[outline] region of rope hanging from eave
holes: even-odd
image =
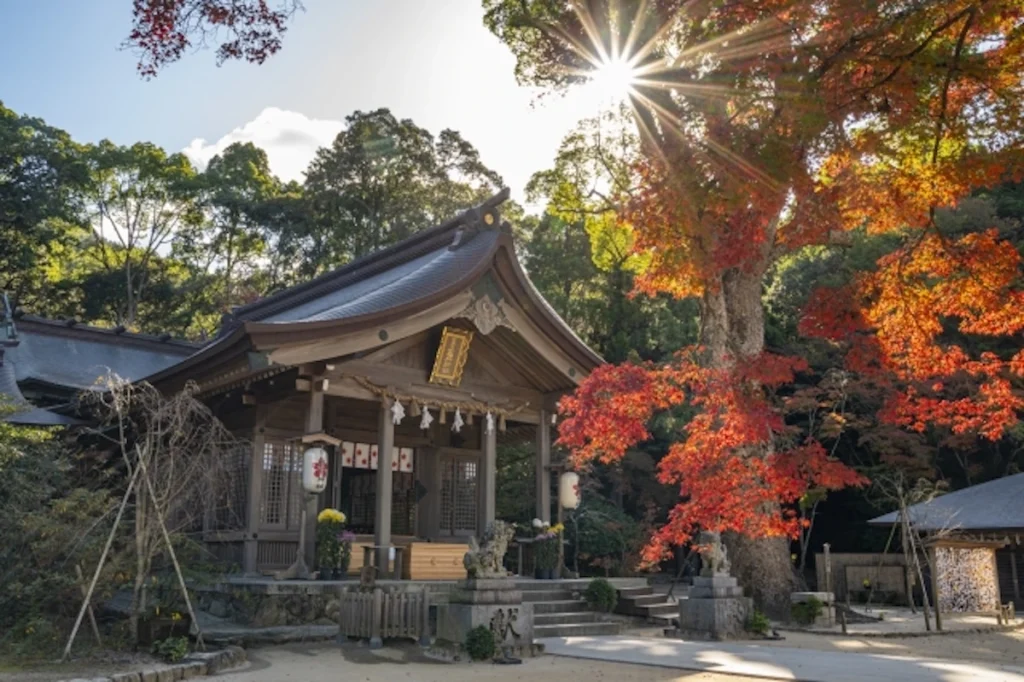
[[[529,406],[528,402],[508,407],[500,407],[492,404],[479,401],[450,401],[428,398],[398,391],[372,383],[364,377],[351,376],[353,380],[363,388],[379,397],[412,405],[439,410],[442,413],[460,411],[464,417],[475,414],[483,416],[489,413],[497,417],[499,431],[506,431],[506,419],[513,417],[524,410]],[[413,410],[411,414],[417,417],[417,411]],[[466,423],[472,423],[472,419],[468,419]],[[441,423],[445,423],[443,417]]]

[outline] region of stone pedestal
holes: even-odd
[[[814,627],[830,627],[836,623],[835,599],[833,593],[829,592],[793,592],[791,595],[791,603],[794,604],[807,602],[812,598],[818,601],[822,604],[822,611],[816,618],[813,623],[807,624]]]
[[[458,645],[464,644],[469,631],[478,626],[485,626],[493,632],[499,646],[518,655],[531,655],[533,648],[533,604],[523,602],[522,594],[513,581],[506,578],[490,579],[471,579],[460,582],[451,593],[449,603],[437,606],[437,638]]]
[[[679,600],[679,628],[681,637],[688,639],[711,639],[716,640],[736,638],[744,635],[746,623],[753,609],[752,600],[745,596],[735,577],[723,574],[695,577],[686,599]]]

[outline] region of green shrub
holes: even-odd
[[[810,597],[805,601],[792,604],[791,609],[791,615],[794,621],[802,625],[811,625],[822,614],[824,606],[823,602],[814,597]]]
[[[494,636],[490,629],[483,625],[472,628],[467,635],[465,646],[467,652],[473,660],[485,660],[493,658],[497,649]]]
[[[189,646],[189,641],[187,637],[170,637],[154,643],[152,652],[166,661],[172,663],[182,660],[188,654]]]
[[[749,632],[760,635],[765,635],[771,630],[771,624],[769,618],[761,611],[754,609],[747,621],[744,628]]]
[[[617,591],[608,580],[601,578],[592,579],[584,592],[584,596],[590,608],[607,613],[613,611],[617,603]]]

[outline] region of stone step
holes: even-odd
[[[535,591],[568,590],[577,589],[577,586],[566,581],[556,580],[516,580],[516,588],[524,592]]]
[[[534,614],[534,626],[545,625],[578,624],[596,622],[599,620],[599,614],[592,612],[569,612],[565,613],[552,613]]]
[[[571,600],[573,597],[573,593],[567,590],[555,589],[557,590],[535,590],[523,592],[523,601],[528,602],[561,601]]]
[[[649,617],[678,617],[679,607],[677,603],[665,603],[651,606],[646,608],[646,615]]]
[[[595,622],[589,623],[562,625],[534,625],[534,638],[556,637],[618,635],[621,631],[621,624],[613,622]]]
[[[621,588],[617,590],[619,594],[620,599],[625,598],[633,598],[641,596],[645,596],[654,594],[653,588],[649,586],[644,587],[633,587]]]
[[[628,595],[620,595],[620,599],[623,603],[638,607],[658,605],[666,603],[666,596],[651,594],[647,595],[632,596]]]
[[[551,613],[571,613],[586,612],[588,609],[586,602],[579,600],[573,600],[548,601],[541,601],[533,603],[534,614]]]

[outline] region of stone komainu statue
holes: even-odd
[[[701,554],[702,562],[701,576],[729,575],[730,569],[730,563],[728,559],[726,547],[722,543],[720,533],[703,531],[698,536],[698,543],[708,548]]]
[[[507,577],[507,572],[503,565],[503,558],[514,533],[514,525],[500,520],[495,520],[488,527],[479,544],[474,536],[469,542],[469,550],[464,557],[464,563],[468,576],[472,578],[498,578]]]

